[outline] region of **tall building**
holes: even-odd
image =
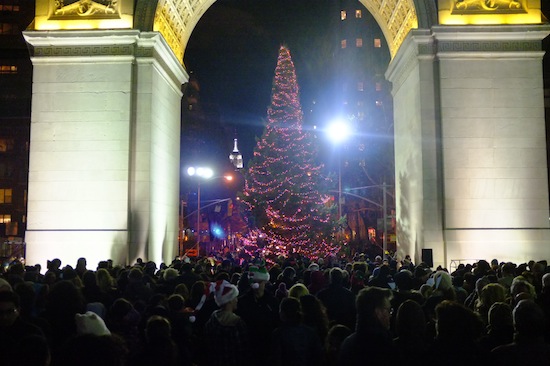
[[[374,17],[358,0],[336,0],[332,3],[334,56],[334,65],[331,89],[327,102],[323,103],[330,106],[332,118],[344,119],[350,126],[353,132],[347,140],[332,150],[333,167],[338,166],[344,198],[343,212],[347,218],[349,238],[364,244],[367,240],[381,242],[383,207],[383,183],[387,183],[388,192],[392,192],[394,183],[393,132],[393,109],[391,93],[391,85],[385,78],[384,74],[390,61],[390,52],[384,36]],[[391,193],[387,198],[386,207],[388,216],[394,206]]]
[[[26,227],[26,208],[28,176],[28,154],[29,150],[32,80],[32,67],[26,42],[21,34],[33,20],[35,7],[34,1],[26,0],[0,0],[0,240],[23,238]],[[5,256],[6,247],[0,255]]]

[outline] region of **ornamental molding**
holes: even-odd
[[[63,56],[63,57],[82,56],[121,56],[134,55],[134,47],[129,45],[125,46],[114,45],[112,46],[93,46],[88,45],[84,46],[42,46],[34,47],[33,56],[38,57]]]
[[[522,41],[517,40],[513,41],[441,41],[437,42],[437,51],[440,52],[519,52],[541,51],[541,41],[528,40]]]

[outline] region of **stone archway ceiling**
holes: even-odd
[[[206,11],[216,0],[159,0],[154,20],[153,30],[161,33],[172,50],[178,59],[183,63],[183,57],[185,48],[193,30],[200,19]]]
[[[194,28],[204,13],[217,0],[159,0],[155,16],[153,29],[161,33],[178,58],[183,61],[184,50]],[[390,53],[393,58],[410,29],[419,27],[413,0],[359,0],[363,5],[370,11],[380,26],[388,42]]]
[[[374,17],[379,25],[387,41],[391,56],[393,58],[410,30],[414,28],[418,28],[418,19],[413,0],[359,0]]]

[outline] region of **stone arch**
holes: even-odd
[[[550,228],[542,79],[542,41],[550,32],[550,25],[542,21],[539,0],[496,0],[488,10],[482,0],[405,0],[360,0],[381,26],[393,57],[385,76],[392,84],[395,112],[396,165],[397,218],[399,230],[398,244],[419,261],[421,249],[433,249],[434,264],[446,265],[465,259],[496,257],[500,260],[523,261],[550,256]],[[156,262],[172,260],[177,236],[181,86],[188,78],[182,63],[185,46],[197,22],[216,0],[36,0],[36,18],[24,33],[33,63],[33,79],[27,232],[27,259],[31,262],[61,256],[73,261],[81,255],[104,259],[116,255],[122,260],[130,261],[140,254]]]

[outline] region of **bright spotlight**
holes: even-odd
[[[332,140],[335,143],[340,143],[346,140],[349,136],[351,134],[351,130],[349,125],[346,121],[342,120],[337,120],[328,126],[326,131],[328,138]]]

